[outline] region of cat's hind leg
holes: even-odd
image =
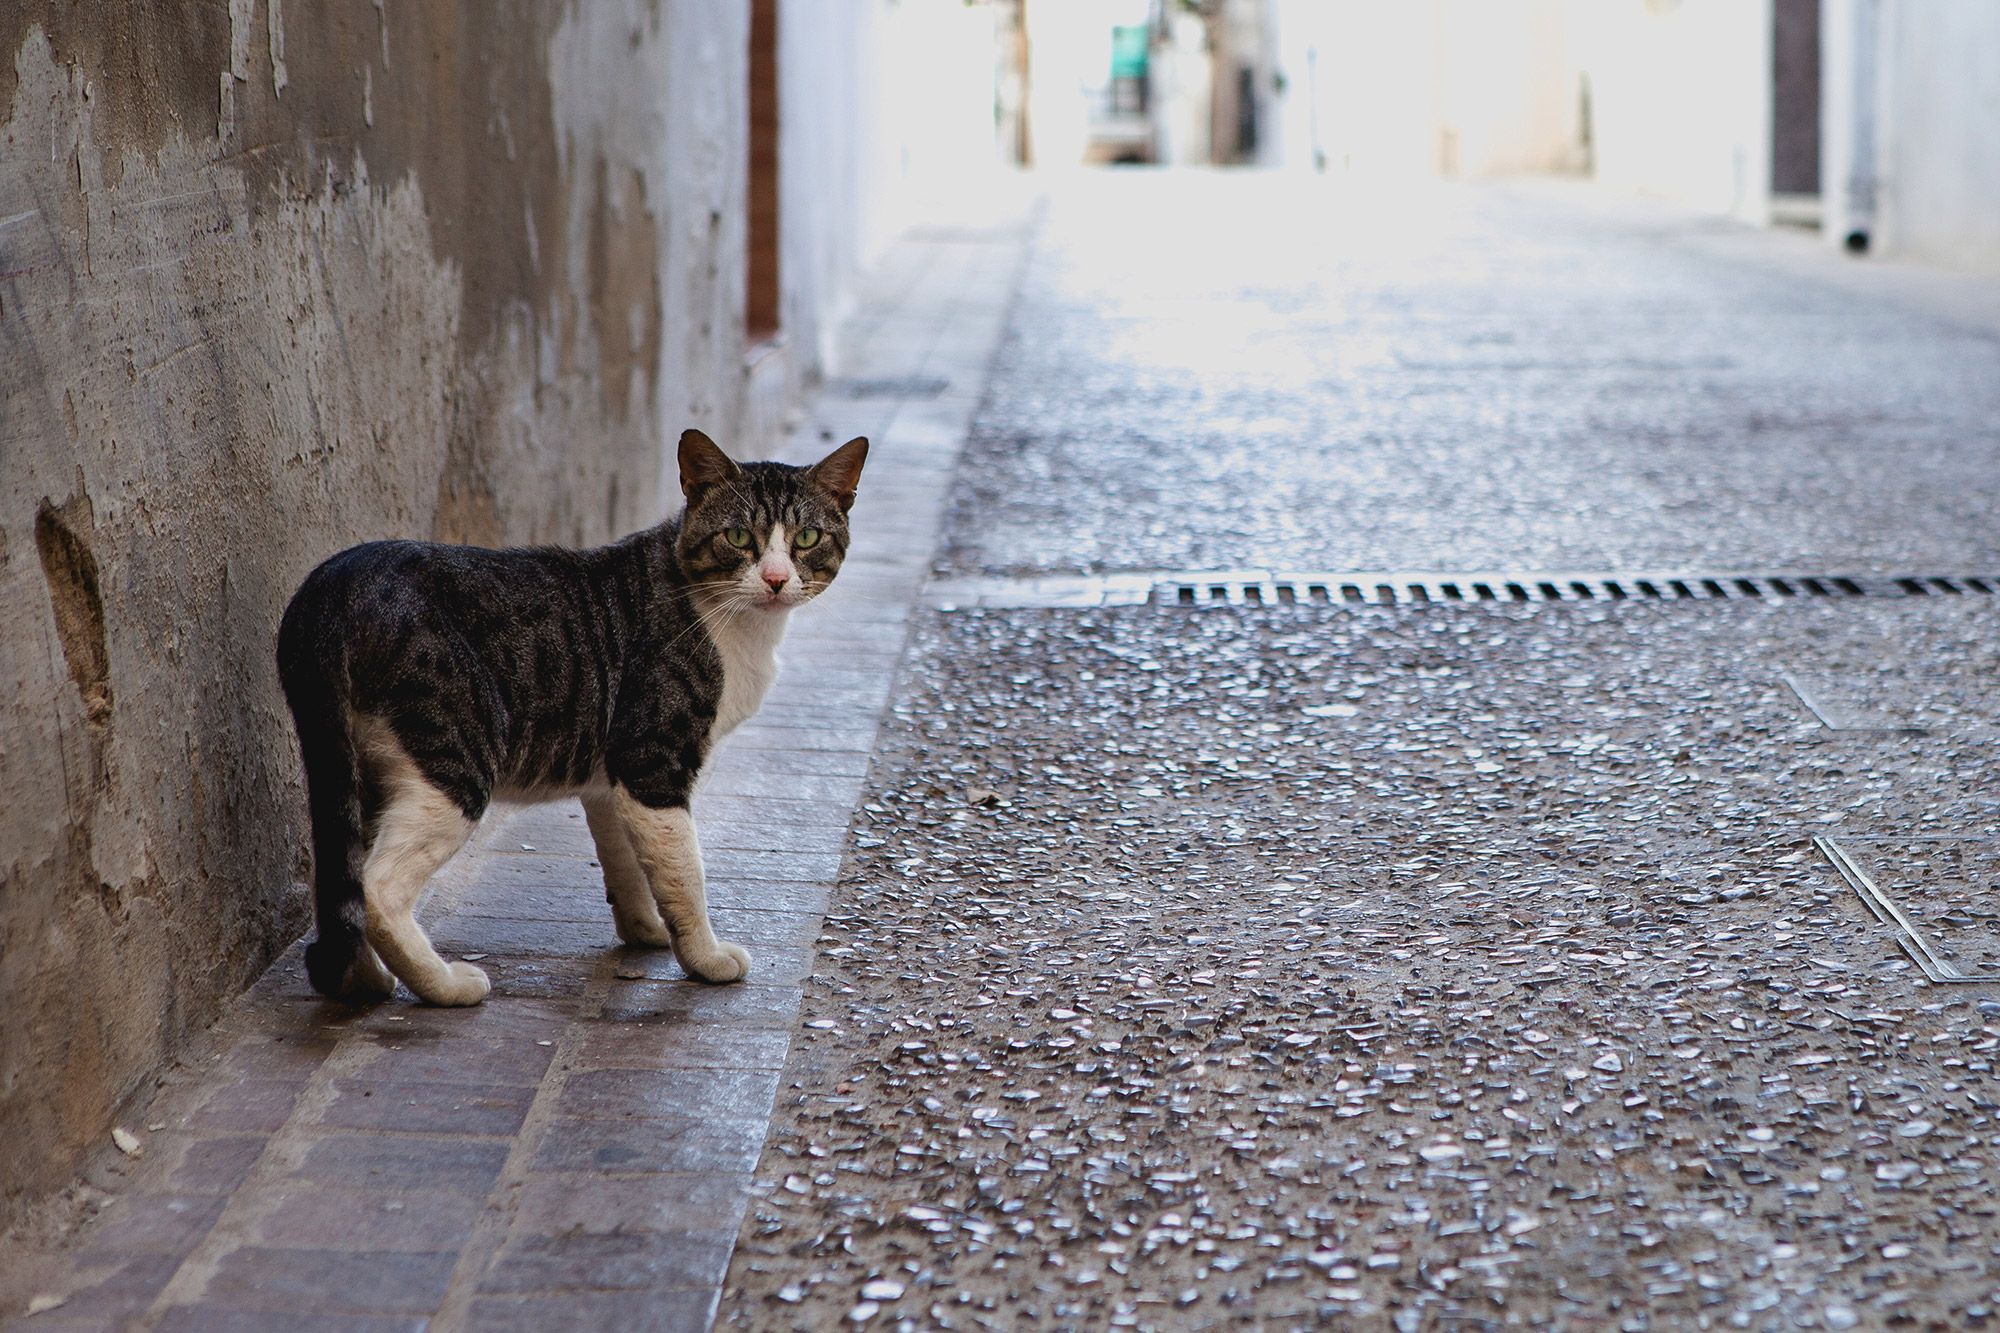
[[[736,982],[748,974],[751,956],[741,946],[716,938],[708,914],[700,849],[690,813],[685,806],[651,808],[620,787],[612,799],[671,937],[676,957],[689,975],[714,983]]]
[[[466,962],[445,962],[414,919],[414,907],[428,879],[462,847],[476,825],[455,800],[429,781],[392,740],[379,740],[370,748],[382,769],[383,805],[376,820],[375,837],[362,871],[367,947],[424,1002],[444,1006],[477,1005],[490,991],[490,982],[484,971]]]
[[[611,793],[585,795],[582,802],[604,876],[607,901],[611,905],[618,937],[628,945],[653,948],[668,948],[674,942],[654,897]]]
[[[395,989],[396,977],[387,967],[371,945],[363,939],[358,948],[349,971],[350,983],[360,994],[389,997]]]

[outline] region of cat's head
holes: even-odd
[[[682,568],[705,593],[732,609],[781,611],[803,603],[824,590],[840,569],[848,544],[848,518],[868,448],[868,440],[857,436],[810,467],[798,467],[769,462],[736,463],[701,431],[685,430],[679,443],[679,468],[686,504],[676,547]]]

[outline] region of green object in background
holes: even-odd
[[[1112,30],[1111,77],[1115,79],[1143,79],[1148,70],[1150,31],[1148,24],[1114,26]]]

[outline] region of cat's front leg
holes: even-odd
[[[639,862],[625,824],[611,793],[586,795],[582,802],[604,876],[607,900],[611,906],[618,937],[628,945],[650,948],[668,948],[674,943]]]
[[[647,806],[620,787],[612,799],[671,938],[676,956],[689,975],[714,983],[738,981],[748,974],[751,956],[741,946],[717,939],[709,919],[699,845],[689,810],[684,806],[657,808]]]

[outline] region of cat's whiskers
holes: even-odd
[[[697,590],[709,587],[719,587],[724,589],[723,593],[704,596],[699,593],[690,599],[693,604],[695,616],[692,622],[669,641],[667,648],[676,647],[685,639],[699,630],[713,635],[713,630],[725,618],[741,610],[729,600],[730,590],[736,582],[732,577],[691,585]],[[740,598],[740,592],[734,595]]]

